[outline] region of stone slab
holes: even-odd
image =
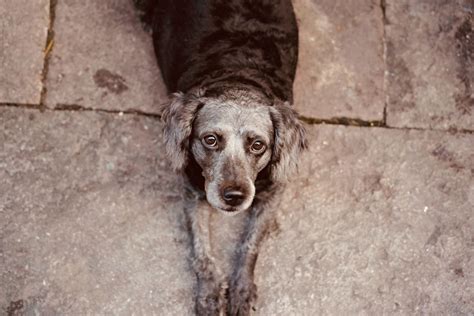
[[[433,1],[387,0],[387,62],[388,68],[387,79],[388,93],[387,124],[391,126],[442,129],[463,129],[474,130],[474,31],[474,2],[469,0]]]
[[[159,113],[160,104],[166,100],[166,92],[154,55],[151,37],[143,28],[131,0],[88,1],[71,0],[57,2],[56,9],[54,47],[50,61],[47,83],[47,94],[46,103],[48,107],[53,108],[59,105],[77,105],[89,108],[124,111],[135,110],[151,113]]]
[[[41,79],[44,61],[44,51],[46,40],[49,21],[49,0],[43,0],[34,1],[24,0],[2,0],[0,8],[0,103],[40,104],[42,85]]]
[[[322,126],[310,129],[310,150],[303,160],[299,178],[292,182],[279,214],[280,232],[266,243],[260,253],[256,271],[256,283],[259,288],[258,315],[472,315],[474,309],[474,135],[367,128]]]
[[[384,74],[383,17],[379,0],[371,0],[349,1],[343,0],[295,0],[294,5],[299,25],[299,60],[294,88],[296,109],[303,115],[308,117],[324,119],[343,117],[367,120],[382,120],[384,109]]]
[[[0,205],[0,314],[19,315],[102,315],[107,314],[122,315],[158,313],[165,310],[168,315],[188,315],[192,306],[192,294],[193,278],[187,267],[187,239],[180,229],[180,198],[175,175],[171,174],[163,159],[160,126],[155,120],[131,115],[107,115],[90,112],[45,112],[0,108]]]
[[[255,271],[259,295],[256,315],[373,314],[466,314],[474,313],[474,217],[474,135],[427,131],[410,131],[369,128],[318,126],[308,128],[311,148],[303,157],[300,174],[291,182],[278,215],[280,229],[263,245]],[[9,193],[0,196],[0,311],[53,314],[147,314],[192,315],[193,275],[189,272],[187,241],[182,225],[179,181],[165,163],[159,123],[155,120],[132,115],[117,115],[88,112],[44,112],[15,109],[0,109],[0,125],[0,191]]]

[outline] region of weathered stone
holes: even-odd
[[[474,135],[366,128],[322,126],[310,129],[310,149],[303,161],[299,178],[291,184],[279,213],[280,233],[265,244],[259,256],[256,273],[259,296],[258,315],[372,315],[399,314],[468,315],[474,313],[474,250],[473,243],[474,221]]]
[[[304,315],[401,314],[474,315],[474,214],[474,135],[463,133],[327,126],[307,127],[311,147],[302,160],[299,175],[290,183],[280,210],[276,210],[279,227],[262,246],[256,270],[256,282],[259,289],[256,315]],[[161,122],[144,116],[65,111],[35,111],[18,108],[1,108],[0,117],[0,314],[139,314],[192,315],[194,277],[189,268],[188,239],[183,227],[179,178],[169,170],[161,143]],[[386,0],[388,125],[401,127],[473,129],[472,100],[473,65],[472,1]],[[121,111],[128,109],[156,113],[166,94],[156,65],[149,35],[143,31],[129,0],[93,1],[64,0],[57,3],[54,41],[47,81],[47,107],[70,105]],[[382,11],[379,1],[323,1],[294,0],[300,27],[300,59],[295,89],[295,107],[305,116],[320,118],[344,117],[377,120],[383,119],[383,84]],[[48,1],[18,1],[1,5],[0,103],[39,103],[42,71],[48,19]],[[225,233],[212,235],[216,252],[232,256],[232,234],[240,217],[223,217],[213,213],[209,221]]]
[[[387,60],[388,70],[387,77],[388,95],[387,122],[389,126],[443,129],[467,129],[474,130],[474,25],[474,2],[470,0],[434,1],[387,0]]]
[[[0,314],[16,309],[27,315],[36,313],[52,315],[119,314],[147,314],[163,311],[170,315],[187,315],[192,307],[192,295],[193,278],[187,267],[187,238],[180,228],[180,193],[176,176],[169,172],[163,158],[160,127],[156,120],[129,115],[107,115],[88,112],[44,112],[13,109],[0,109],[0,116],[0,220]]]
[[[259,288],[257,315],[356,314],[426,313],[431,314],[468,314],[473,312],[474,252],[472,245],[474,194],[474,144],[472,135],[427,131],[409,131],[369,128],[319,126],[309,128],[310,149],[302,159],[299,176],[290,183],[280,210],[272,210],[278,213],[279,229],[263,246],[256,269],[256,281]],[[100,114],[89,112],[41,112],[16,109],[2,109],[0,116],[0,192],[8,192],[0,196],[0,284],[0,311],[11,309],[49,314],[158,313],[174,315],[191,315],[194,277],[189,271],[187,241],[182,225],[181,196],[177,177],[165,163],[159,122],[152,119],[129,115]]]
[[[50,61],[47,84],[47,106],[53,108],[59,105],[77,105],[89,108],[98,108],[110,110],[137,110],[152,113],[159,113],[160,106],[166,99],[166,93],[155,58],[152,45],[151,35],[145,32],[131,1],[127,0],[103,1],[58,1],[56,6],[55,29],[55,43]]]
[[[337,117],[346,117],[367,120],[382,120],[384,108],[384,94],[383,83],[384,71],[383,48],[383,17],[379,1],[371,0],[356,1],[332,0],[313,1],[309,0],[295,0],[294,4],[299,24],[299,60],[296,79],[294,87],[295,93],[295,105],[299,112],[305,116],[326,119]]]
[[[39,104],[42,87],[41,79],[44,61],[44,51],[46,40],[49,21],[49,0],[43,0],[33,1],[25,0],[3,0],[0,5],[0,102],[7,103]]]

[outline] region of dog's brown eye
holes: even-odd
[[[262,141],[258,140],[252,144],[251,148],[254,153],[258,153],[263,152],[265,148],[265,144]]]
[[[203,138],[203,140],[204,144],[208,147],[215,147],[217,144],[217,137],[213,135],[208,135]]]

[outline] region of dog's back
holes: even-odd
[[[153,0],[141,1],[148,13],[147,17],[152,26],[155,49],[164,80],[169,92],[182,91],[198,86],[217,91],[224,82],[255,87],[263,92],[271,98],[277,98],[284,101],[292,101],[292,88],[297,62],[298,33],[296,21],[290,0]]]

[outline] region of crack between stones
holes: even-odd
[[[53,111],[74,111],[78,112],[85,111],[93,112],[106,113],[120,115],[136,115],[158,119],[162,119],[160,114],[152,113],[134,109],[118,110],[102,109],[98,109],[86,107],[79,105],[61,104],[57,104],[54,109],[50,109]]]
[[[383,119],[383,123],[385,127],[387,124],[387,109],[388,105],[387,84],[387,76],[388,72],[387,61],[387,47],[386,30],[386,26],[388,22],[386,14],[386,0],[380,0],[380,7],[382,14],[382,34],[383,56],[383,62],[384,66],[383,79],[383,94],[384,100]]]
[[[354,118],[340,117],[336,117],[327,119],[323,119],[307,117],[299,115],[299,119],[302,121],[310,125],[319,125],[323,124],[336,125],[350,126],[365,127],[386,127],[383,121],[376,120],[372,121],[368,121],[360,119]]]
[[[157,119],[161,119],[161,115],[155,113],[151,113],[133,109],[121,110],[117,110],[101,109],[86,107],[80,105],[70,104],[58,104],[53,108],[44,107],[43,105],[39,104],[29,104],[7,103],[0,103],[0,107],[6,107],[21,108],[37,110],[41,112],[53,112],[57,111],[80,112],[93,112],[110,114],[119,115],[135,115],[154,118]]]
[[[40,96],[40,101],[39,105],[41,109],[45,109],[46,107],[45,103],[47,91],[46,82],[47,77],[49,69],[49,63],[51,54],[54,44],[54,24],[56,16],[56,10],[57,0],[50,0],[49,7],[49,22],[48,26],[47,37],[44,50],[44,59],[43,68],[41,76],[42,88]]]
[[[18,103],[17,103],[0,103],[0,107],[10,107],[19,108],[34,109],[41,110],[41,105],[37,104]]]
[[[397,127],[385,125],[383,121],[377,120],[369,121],[355,118],[339,117],[324,119],[299,116],[300,121],[312,126],[319,125],[329,125],[344,126],[368,128],[374,128],[372,127],[395,130],[403,130],[408,131],[412,130],[421,131],[429,131],[444,132],[454,134],[460,133],[463,134],[474,134],[474,130],[464,129],[439,129],[415,127]],[[156,113],[152,113],[134,109],[118,110],[113,110],[92,108],[74,104],[58,104],[53,108],[46,108],[39,104],[27,104],[5,103],[0,103],[0,107],[6,107],[23,108],[37,110],[41,112],[52,112],[56,111],[73,112],[93,112],[117,115],[134,115],[152,118],[157,120],[161,120],[161,115]]]

